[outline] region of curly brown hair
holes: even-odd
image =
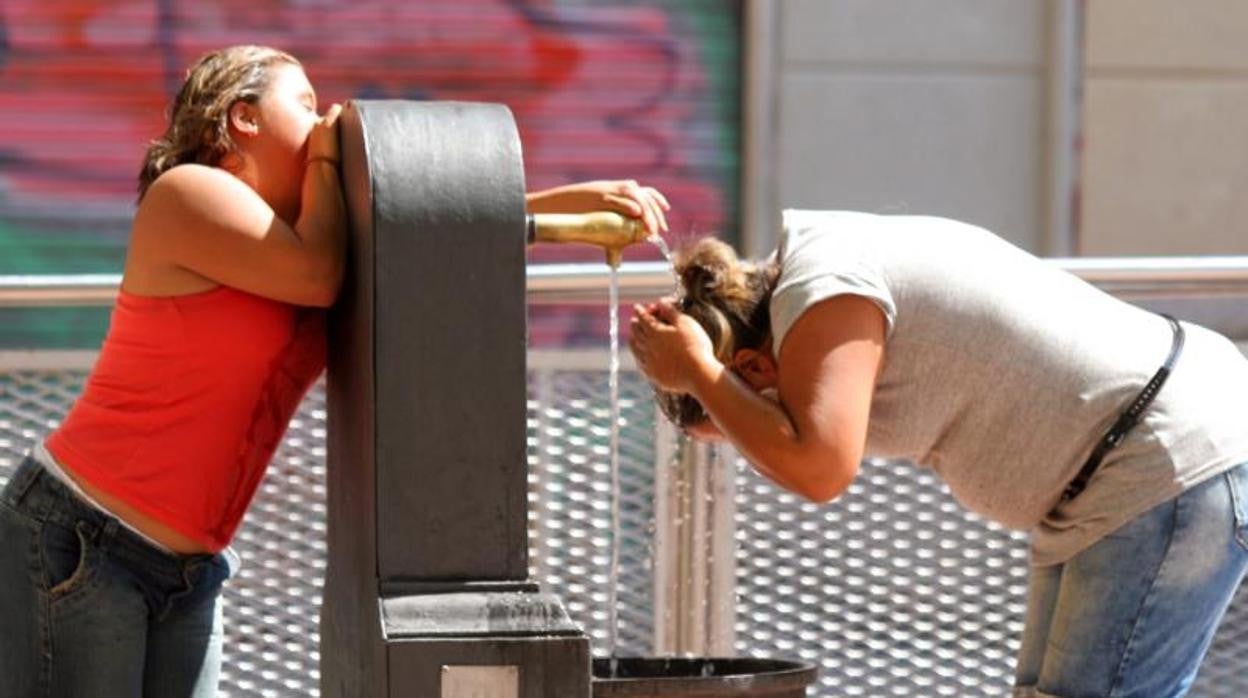
[[[681,290],[677,305],[680,310],[695,319],[706,331],[718,359],[727,364],[739,349],[760,349],[771,334],[769,302],[779,275],[779,265],[771,261],[757,263],[740,260],[732,247],[715,238],[704,238],[676,252],[673,259]],[[708,418],[703,406],[691,395],[665,391],[655,388],[657,403],[665,416],[679,427],[692,426]]]
[[[256,104],[266,92],[271,84],[271,69],[275,64],[285,63],[302,66],[291,54],[272,48],[253,45],[238,45],[211,52],[201,57],[191,69],[171,105],[165,132],[149,144],[138,178],[138,197],[140,202],[150,185],[159,175],[177,165],[195,163],[217,166],[229,154],[238,150],[229,132],[229,110],[237,101]]]

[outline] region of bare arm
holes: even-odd
[[[293,226],[286,224],[251,187],[222,169],[198,165],[180,165],[161,175],[149,188],[135,217],[132,244],[148,263],[183,268],[215,282],[274,299],[304,306],[328,306],[334,301],[342,281],[345,259],[345,210],[337,168],[337,146],[335,134],[331,153],[324,137],[309,142],[309,153],[321,156],[309,159],[303,175],[301,211]]]
[[[583,213],[602,210],[614,211],[624,215],[642,220],[649,234],[657,235],[668,230],[664,213],[670,209],[669,203],[661,193],[652,187],[641,186],[634,180],[599,180],[566,185],[525,194],[529,213]]]
[[[704,334],[696,322],[667,305],[659,307],[657,316],[642,312],[634,322],[646,326],[634,337],[634,352],[647,355],[638,359],[650,377],[665,388],[689,393],[700,401],[719,430],[758,470],[781,485],[815,501],[828,501],[840,495],[855,478],[864,451],[868,420],[875,381],[883,356],[885,326],[882,311],[868,299],[847,295],[827,299],[806,310],[790,330],[779,353],[778,404],[761,396],[709,352],[709,341],[701,348],[695,335]]]

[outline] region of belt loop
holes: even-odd
[[[232,546],[228,546],[221,551],[226,563],[228,576],[227,579],[233,579],[238,573],[242,566],[242,558]]]
[[[19,507],[23,501],[43,473],[43,466],[31,456],[27,455],[15,473],[8,486],[6,496],[12,506]]]
[[[100,516],[104,524],[97,529],[97,535],[96,544],[102,549],[110,548],[113,541],[116,537],[120,527],[120,523],[115,517],[108,515]]]

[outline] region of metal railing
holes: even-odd
[[[1190,296],[1248,296],[1248,256],[1204,256],[1200,257],[1147,257],[1053,258],[1048,261],[1111,293],[1127,299]],[[0,275],[0,307],[40,307],[110,305],[115,298],[121,279],[120,275],[91,274],[83,275]],[[610,269],[603,264],[550,264],[530,266],[527,271],[527,289],[531,303],[606,303]],[[634,262],[622,264],[618,270],[622,301],[643,300],[670,293],[675,288],[670,266],[662,262]]]
[[[963,512],[931,472],[897,463],[869,462],[847,494],[831,505],[815,506],[774,488],[731,452],[684,444],[655,414],[648,387],[626,358],[622,379],[621,528],[613,532],[608,508],[606,351],[534,350],[529,355],[530,560],[533,577],[557,594],[600,647],[605,635],[609,540],[618,535],[621,547],[619,646],[623,654],[684,653],[789,656],[821,664],[818,696],[996,696],[1006,694],[1025,603],[1026,539]],[[324,570],[324,392],[318,384],[302,405],[236,541],[246,565],[227,590],[227,651],[223,696],[311,695],[317,692],[317,613]],[[1056,264],[1117,295],[1145,303],[1188,303],[1201,310],[1229,300],[1220,312],[1228,327],[1246,326],[1241,300],[1248,298],[1248,257],[1054,260]],[[34,440],[54,426],[77,394],[94,352],[0,351],[0,483]],[[0,277],[0,307],[106,306],[117,294],[117,276]],[[1191,695],[1211,697],[1248,695],[1241,657],[1248,648],[1248,601],[1239,594]],[[528,274],[529,303],[606,303],[608,270],[598,264],[533,266]],[[625,303],[670,293],[674,284],[666,264],[630,264],[620,268],[621,296]]]

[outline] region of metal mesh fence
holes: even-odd
[[[955,504],[934,474],[902,463],[868,462],[848,492],[831,505],[814,505],[776,489],[742,464],[738,496],[738,644],[743,653],[791,655],[820,665],[819,696],[1008,696],[1026,601],[1026,551],[1023,536],[987,525]]]
[[[772,486],[739,460],[737,645],[741,655],[797,657],[820,665],[818,697],[953,696],[961,698],[1008,696],[1026,608],[1027,571],[1026,537],[981,519],[960,507],[934,473],[903,462],[866,462],[851,489],[833,504],[816,506]],[[1243,653],[1248,644],[1248,593],[1241,588],[1222,624],[1189,696],[1204,698],[1248,696],[1248,680]]]
[[[611,582],[612,525],[609,446],[609,403],[608,376],[604,370],[556,370],[537,371],[530,376],[529,430],[530,456],[530,566],[534,579],[561,597],[571,615],[591,637],[595,654],[608,654],[609,615],[606,603]],[[654,433],[649,388],[636,375],[621,375],[620,492],[619,570],[617,588],[617,622],[616,655],[644,655],[650,652],[654,634],[650,544],[653,518]]]
[[[846,496],[832,505],[814,506],[780,492],[738,462],[737,529],[737,647],[741,654],[803,658],[821,665],[817,696],[998,696],[1007,694],[1023,611],[1026,572],[1023,540],[962,512],[931,473],[901,464],[869,463]],[[227,637],[222,696],[298,696],[318,693],[318,615],[325,560],[324,393],[318,385],[301,407],[235,542],[245,564],[226,591]],[[607,385],[604,371],[563,367],[531,363],[528,418],[533,576],[563,599],[573,617],[592,635],[597,653],[604,651],[611,515],[607,471]],[[649,654],[655,630],[650,545],[653,522],[655,431],[647,386],[633,373],[621,378],[624,428],[621,437],[621,558],[618,653]],[[36,439],[53,427],[79,391],[84,373],[74,370],[0,370],[0,485]],[[1240,656],[1248,646],[1248,594],[1240,593],[1224,623],[1191,695],[1208,698],[1248,696],[1248,673]]]
[[[325,399],[323,385],[316,386],[304,400],[233,543],[244,564],[225,589],[226,637],[221,696],[301,696],[318,694],[318,623],[326,556]],[[609,418],[607,373],[603,370],[561,370],[553,368],[532,371],[528,415],[530,470],[530,562],[533,578],[562,599],[572,616],[591,636],[595,654],[606,652],[608,617],[606,603],[610,581],[611,503],[608,438]],[[649,542],[653,525],[654,432],[649,389],[634,373],[621,377],[621,515],[617,654],[648,655],[654,634]],[[86,374],[82,371],[0,371],[0,486],[38,438],[54,428],[79,391]]]
[[[223,597],[227,620],[221,696],[302,696],[319,694],[319,609],[325,569],[325,420],[324,391],[320,385],[308,395],[290,427],[233,545],[244,562],[237,576],[228,583]],[[0,371],[0,481],[7,482],[10,474],[33,444],[57,424],[80,389],[86,374],[81,371]]]

